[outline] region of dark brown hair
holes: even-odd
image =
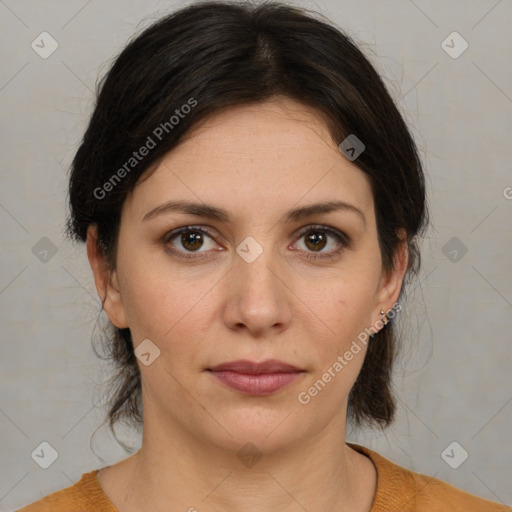
[[[163,17],[134,37],[115,59],[108,72],[97,86],[97,100],[88,126],[71,166],[69,189],[70,212],[66,234],[73,240],[86,242],[88,225],[97,224],[99,245],[114,270],[121,211],[124,200],[145,171],[150,171],[194,125],[225,107],[263,101],[281,95],[297,100],[322,115],[336,145],[353,133],[365,144],[365,149],[354,162],[370,178],[375,205],[378,236],[384,270],[390,270],[400,241],[396,231],[403,227],[407,234],[409,263],[400,298],[410,275],[417,275],[420,265],[420,253],[416,241],[428,224],[424,174],[416,146],[403,118],[377,72],[352,39],[318,13],[276,2],[265,3],[209,1],[195,3]],[[391,321],[369,343],[365,361],[349,396],[348,419],[358,426],[377,424],[383,429],[393,421],[395,409],[391,380],[397,338]],[[137,426],[142,422],[141,380],[129,329],[113,328],[108,341],[108,356],[116,368],[109,386],[108,420],[115,437],[114,424],[120,419]],[[134,151],[146,144],[158,126],[162,137],[144,158],[127,166]],[[193,108],[181,109],[194,103]]]

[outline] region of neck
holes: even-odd
[[[371,479],[369,471],[375,472],[371,461],[345,444],[344,417],[317,434],[277,449],[270,449],[263,438],[252,444],[238,443],[244,449],[232,450],[201,442],[185,431],[164,429],[161,422],[145,423],[142,447],[137,453],[123,462],[122,493],[117,494],[114,503],[121,512],[134,510],[208,512],[243,510],[247,512],[274,510],[289,512],[302,510],[369,511],[373,500],[376,480]]]

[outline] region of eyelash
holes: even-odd
[[[344,233],[335,229],[322,225],[312,225],[301,231],[298,236],[298,240],[308,233],[313,232],[320,232],[332,235],[342,245],[329,253],[318,253],[321,255],[314,255],[314,253],[308,253],[305,257],[311,260],[329,260],[335,258],[343,251],[351,247],[351,239]],[[190,232],[198,232],[204,234],[213,239],[214,237],[209,231],[199,226],[186,226],[177,230],[166,233],[163,238],[163,241],[166,246],[175,238],[183,233]],[[195,253],[188,253],[176,250],[172,247],[168,249],[174,254],[181,258],[188,259],[198,259],[206,257]]]

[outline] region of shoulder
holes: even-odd
[[[18,510],[17,512],[59,512],[79,510],[79,502],[77,498],[74,486],[71,486],[48,495]]]
[[[512,512],[511,507],[479,497],[436,478],[409,470],[394,463],[378,453],[363,446],[352,443],[346,443],[352,448],[369,457],[377,468],[377,487],[373,505],[370,512],[385,512],[396,510],[403,512],[454,512]]]
[[[98,469],[88,473],[84,473],[79,481],[73,485],[48,495],[16,511],[17,512],[85,512],[89,510],[95,510],[95,512],[118,512],[103,492],[97,478]]]
[[[511,512],[512,508],[502,504],[479,497],[438,479],[411,471],[417,491],[417,496],[416,500],[418,512],[432,512],[446,510],[447,505],[451,511],[470,512]]]

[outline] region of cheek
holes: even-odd
[[[361,274],[356,273],[346,278],[334,277],[324,283],[323,293],[310,298],[313,302],[308,302],[308,306],[317,314],[321,321],[317,319],[312,329],[317,332],[310,332],[308,338],[317,340],[314,344],[315,357],[316,361],[313,382],[319,382],[319,390],[325,384],[329,389],[322,393],[325,399],[336,396],[336,400],[342,400],[350,390],[362,366],[367,350],[368,339],[365,329],[371,326],[374,303],[374,280],[367,278],[363,279]]]
[[[323,282],[321,293],[311,296],[311,307],[330,329],[332,334],[341,340],[345,340],[349,337],[356,335],[366,327],[370,326],[375,299],[375,282],[369,275],[355,271],[347,271],[348,276],[334,276],[330,279]]]
[[[199,316],[205,316],[201,312],[209,303],[208,293],[215,283],[214,275],[197,276],[197,270],[180,269],[175,265],[171,266],[163,254],[148,256],[143,253],[125,251],[128,257],[119,259],[118,264],[119,272],[122,277],[122,292],[124,309],[135,343],[146,338],[152,339],[157,343],[165,343],[179,332],[188,329],[188,333],[200,328]]]
[[[317,407],[331,407],[333,402],[342,403],[348,395],[362,367],[367,350],[368,339],[364,330],[371,325],[372,307],[372,286],[348,286],[348,282],[343,285],[338,284],[329,286],[323,295],[322,299],[310,306],[321,313],[319,315],[323,322],[317,321],[313,329],[317,332],[310,332],[309,338],[316,341],[310,348],[314,347],[310,354],[315,360],[313,376],[303,390],[307,396],[314,398]]]

